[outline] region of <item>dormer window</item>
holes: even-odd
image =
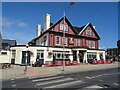
[[[64,30],[67,31],[68,31],[68,25],[64,25]]]
[[[58,29],[63,30],[64,28],[64,24],[60,24],[60,28]]]
[[[86,34],[88,35],[92,35],[92,31],[90,30],[86,30]]]
[[[60,24],[59,29],[62,30],[68,31],[68,25]]]

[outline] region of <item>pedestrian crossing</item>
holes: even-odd
[[[35,77],[37,78],[33,77],[35,78],[29,78],[31,81],[32,79],[32,81],[35,85],[37,88],[47,89],[52,88],[69,88],[69,86],[79,85],[85,83],[81,80],[77,80],[71,77],[69,77],[62,75],[53,75],[49,76],[46,76],[42,77],[44,76],[40,77]]]

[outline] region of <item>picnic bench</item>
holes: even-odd
[[[11,64],[9,63],[0,63],[0,67],[1,69],[10,68],[11,66]]]

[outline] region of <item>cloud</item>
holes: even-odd
[[[27,23],[21,22],[17,24],[19,25],[17,26],[23,27],[27,26]]]
[[[5,27],[9,27],[15,24],[16,21],[12,20],[14,19],[8,18],[3,17],[2,20],[2,26]]]
[[[4,17],[2,19],[2,27],[8,27],[8,28],[13,26],[14,25],[21,27],[24,27],[28,25],[28,24],[17,19],[10,18]]]
[[[98,48],[100,49],[106,49],[106,47],[102,46],[100,47]]]

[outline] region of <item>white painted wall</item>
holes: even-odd
[[[84,52],[83,62],[86,63],[88,63],[87,58],[87,52]]]
[[[69,57],[71,61],[73,61],[73,57],[72,53],[73,55],[72,50],[69,52],[70,56]]]
[[[33,47],[31,46],[27,49],[35,54],[32,55],[30,61],[31,59],[30,63],[31,61],[31,64],[36,62],[37,52],[37,50],[43,50],[44,52],[44,63],[47,61],[53,61],[53,55],[48,55],[48,52],[59,51],[63,51],[63,48],[54,48],[48,47],[50,48],[46,47],[39,47],[35,46]],[[25,47],[21,46],[23,47],[11,47],[11,50],[16,50],[16,53],[15,64],[21,64],[22,60],[22,51],[26,51],[26,47],[24,46]],[[99,58],[99,54],[102,53],[103,53],[103,57],[105,61],[105,51],[93,50],[86,50],[86,52],[84,54],[84,60],[86,64],[87,62],[87,53],[96,53],[97,55],[97,60],[101,60]],[[66,49],[64,50],[69,52],[69,54],[72,54],[72,49],[67,49],[69,48]],[[70,60],[72,61],[73,59],[73,55],[69,56]],[[80,52],[77,52],[77,56],[78,54]],[[79,58],[76,59],[79,61]],[[10,56],[9,61],[11,58]],[[79,51],[78,49],[77,51]]]
[[[36,45],[37,45],[48,46],[48,33],[45,34],[41,37],[36,40]],[[44,38],[46,35],[46,40],[45,45],[44,44]]]
[[[0,63],[11,63],[10,56],[10,51],[3,51],[3,49],[0,53]],[[3,52],[7,52],[7,55],[2,55],[1,53]]]
[[[96,53],[97,55],[97,60],[100,60],[100,58],[99,54],[102,53],[103,53],[103,59],[104,61],[106,59],[105,55],[105,51],[95,50],[87,50],[87,52]]]

